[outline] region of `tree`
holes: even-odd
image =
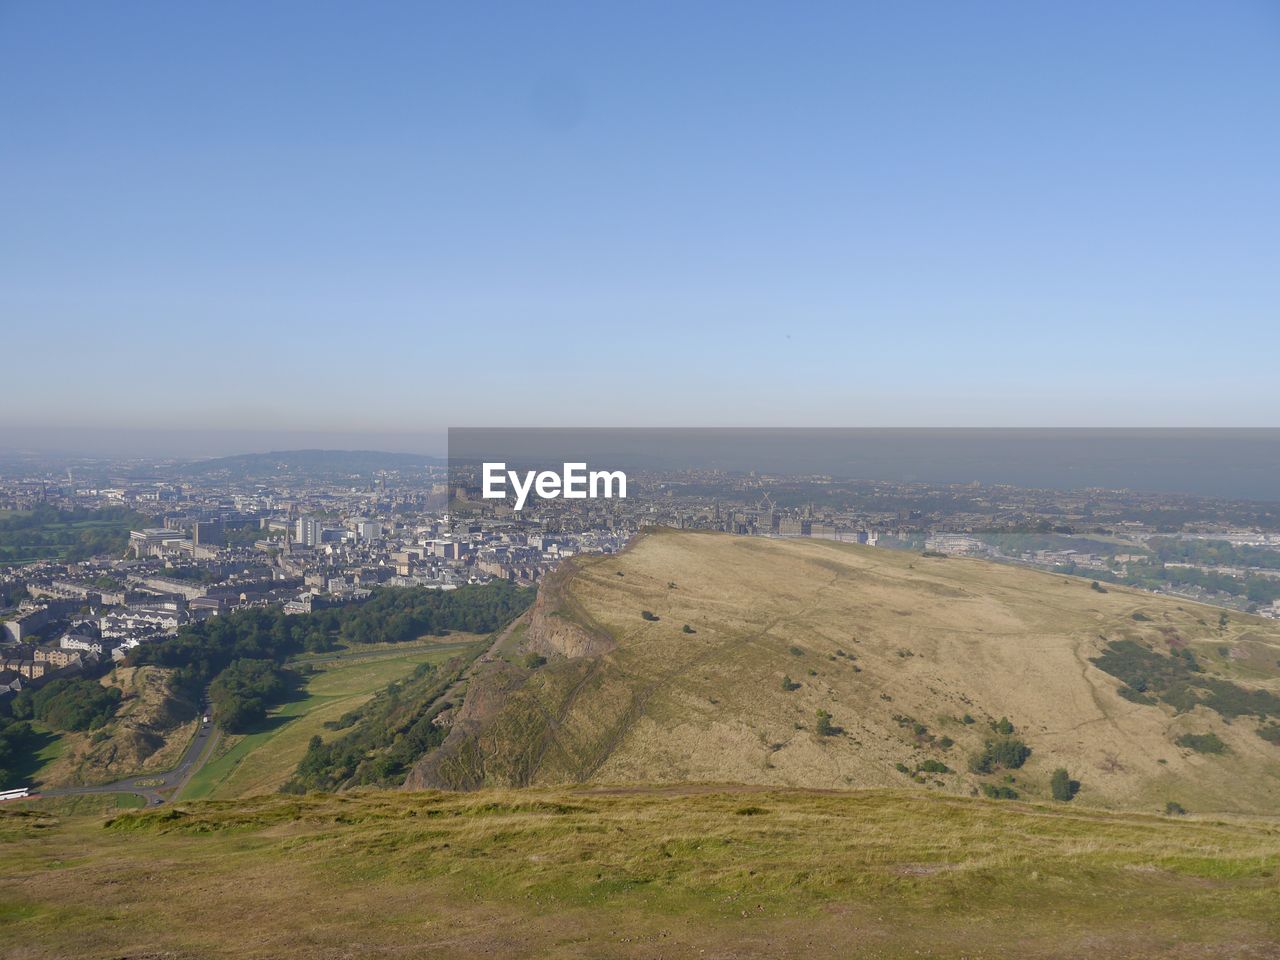
[[[1017,738],[1007,737],[996,740],[987,740],[982,752],[971,757],[969,761],[970,772],[984,774],[992,773],[997,769],[1016,769],[1022,766],[1031,753],[1031,748]]]
[[[793,680],[788,674],[783,676],[781,687],[784,692],[790,692],[798,689],[801,685]]]
[[[841,729],[833,724],[831,714],[823,709],[818,709],[816,713],[816,731],[819,736],[831,736],[840,733]]]
[[[1057,768],[1052,775],[1050,784],[1051,788],[1051,793],[1054,799],[1061,802],[1068,802],[1073,799],[1080,786],[1079,782],[1071,779],[1068,772],[1065,768]]]

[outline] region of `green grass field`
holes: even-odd
[[[184,799],[214,798],[224,799],[274,791],[289,778],[314,734],[327,738],[334,734],[324,728],[324,724],[359,706],[389,684],[410,674],[420,663],[438,663],[474,647],[482,639],[458,633],[442,642],[427,641],[400,645],[373,645],[300,660],[299,664],[311,662],[317,672],[307,678],[302,697],[272,711],[265,729],[245,736],[226,738],[224,748],[193,777],[181,794]]]
[[[65,737],[38,721],[31,721],[32,732],[38,737],[40,745],[37,749],[23,759],[24,763],[13,772],[28,781],[40,782],[43,773],[62,756],[66,748]]]
[[[223,957],[612,957],[1147,958],[1264,958],[1280,953],[1280,824],[1276,820],[1172,818],[883,790],[833,792],[686,786],[432,793],[368,792],[179,803],[167,809],[102,816],[53,817],[38,811],[0,811],[0,941],[14,958]]]

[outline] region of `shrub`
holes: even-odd
[[[530,652],[523,657],[524,666],[529,669],[536,669],[548,663],[546,657],[536,653]]]
[[[1215,733],[1196,734],[1188,733],[1176,738],[1175,743],[1179,746],[1190,749],[1198,753],[1219,754],[1226,752],[1227,746]]]
[[[784,692],[790,692],[800,688],[801,684],[792,680],[792,678],[788,675],[784,675],[781,686]]]
[[[944,736],[939,739],[938,743],[944,750],[949,749],[953,746],[955,741],[948,736]]]
[[[981,785],[982,793],[987,797],[993,799],[1007,799],[1016,800],[1019,796],[1017,792],[1010,787],[1001,785],[984,784]]]
[[[901,762],[895,763],[895,769],[900,772],[904,774],[910,775],[911,771],[909,767],[905,764]]]
[[[645,621],[654,622],[658,621],[660,618],[651,611],[647,610],[642,610],[641,615]]]
[[[1079,782],[1071,779],[1068,772],[1065,768],[1058,768],[1053,773],[1050,784],[1052,797],[1056,800],[1062,802],[1067,802],[1071,801],[1080,788]]]
[[[1280,745],[1280,724],[1272,723],[1257,729],[1257,734],[1268,742],[1273,744]]]
[[[1004,736],[1011,735],[1014,731],[1014,727],[1007,717],[1003,717],[998,721],[992,721],[991,726],[994,731]]]
[[[687,623],[682,626],[682,632],[686,634],[694,634],[696,631]]]
[[[804,651],[799,647],[793,645],[789,647],[789,653],[794,656],[799,657],[804,655]]]
[[[1107,589],[1102,586],[1099,582],[1095,580],[1091,584],[1091,589],[1096,592],[1101,593],[1108,593]]]
[[[969,713],[965,713],[963,717],[961,722],[966,725],[973,725],[976,721]]]
[[[1134,703],[1142,705],[1156,705],[1158,701],[1154,698],[1138,691],[1129,686],[1125,685],[1120,687],[1117,692],[1120,697]]]
[[[948,766],[940,761],[931,758],[924,761],[918,766],[918,770],[922,772],[933,773],[948,773],[952,772]]]
[[[1019,769],[1031,754],[1031,749],[1022,741],[1016,738],[1008,737],[1000,739],[987,741],[982,752],[971,757],[969,761],[969,771],[976,773],[991,773],[998,769]]]
[[[1185,808],[1175,801],[1167,801],[1165,809],[1165,813],[1169,815],[1174,815],[1181,816],[1187,814]]]
[[[842,732],[841,728],[833,724],[830,713],[822,709],[816,710],[816,725],[815,730],[819,736],[832,736]]]

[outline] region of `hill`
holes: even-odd
[[[101,678],[101,684],[121,689],[121,704],[110,720],[101,728],[86,732],[66,732],[59,735],[53,758],[36,773],[36,782],[43,788],[108,783],[131,774],[165,770],[175,765],[196,731],[198,721],[196,706],[173,688],[173,670],[153,666],[135,667],[119,666]]]
[[[1064,767],[1077,790],[1076,805],[1161,812],[1169,802],[1193,811],[1280,812],[1280,624],[1118,587],[977,560],[923,556],[824,541],[787,541],[658,530],[617,556],[577,559],[544,585],[521,643],[549,661],[531,670],[516,659],[485,664],[474,679],[444,744],[419,761],[406,781],[409,788],[580,783],[628,784],[714,782],[817,788],[904,787],[959,796],[978,794],[1048,799],[1055,771]]]
[[[1274,874],[1280,863],[1280,835],[1274,823],[1236,818],[1215,822],[893,791],[846,792],[672,787],[667,789],[541,789],[454,794],[383,791],[194,802],[113,817],[56,815],[34,804],[0,807],[0,932],[6,956],[17,958],[195,958],[588,957],[1093,958],[1257,958],[1275,956],[1280,935]]]

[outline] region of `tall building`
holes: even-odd
[[[313,517],[303,516],[298,519],[296,525],[295,542],[307,547],[314,547],[321,542],[321,523]]]
[[[222,519],[207,521],[198,521],[193,524],[192,533],[193,545],[220,546],[225,543],[224,529]]]

